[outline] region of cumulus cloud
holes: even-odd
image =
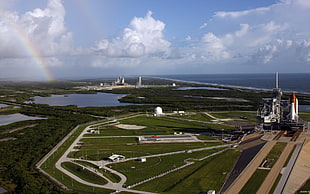
[[[170,42],[164,39],[163,34],[164,29],[166,25],[161,21],[157,20],[152,17],[152,12],[148,11],[145,17],[142,18],[136,17],[132,19],[128,27],[123,30],[122,36],[115,38],[111,40],[104,39],[98,42],[95,49],[97,53],[112,57],[139,57],[147,55],[160,56],[164,56],[165,53],[169,51]]]
[[[239,72],[263,71],[272,67],[285,67],[287,72],[292,72],[289,68],[300,66],[301,72],[310,65],[310,28],[305,19],[310,17],[310,5],[309,0],[282,0],[270,6],[242,11],[228,12],[223,11],[214,13],[212,18],[198,27],[197,32],[186,32],[187,36],[181,40],[173,39],[170,43],[164,36],[166,23],[154,18],[152,12],[148,11],[144,17],[133,17],[128,26],[123,29],[120,34],[110,38],[99,39],[91,48],[77,48],[73,46],[73,34],[66,28],[65,17],[66,11],[61,0],[48,0],[47,8],[34,10],[21,14],[16,12],[3,10],[10,5],[0,2],[4,6],[0,12],[0,63],[2,74],[10,72],[14,75],[19,63],[27,68],[27,73],[36,72],[36,68],[33,64],[33,55],[39,55],[44,57],[45,64],[59,74],[64,74],[64,69],[71,72],[95,73],[100,74],[98,69],[110,73],[136,74],[141,73],[159,73],[218,72]],[[4,65],[8,71],[3,70]],[[259,67],[265,67],[261,71]]]
[[[72,33],[68,32],[65,26],[64,18],[65,16],[65,10],[60,0],[49,0],[46,9],[35,9],[20,15],[16,12],[8,11],[1,11],[0,24],[0,39],[1,43],[0,48],[0,57],[4,58],[25,57],[30,57],[34,55],[48,56],[52,56],[68,54],[72,52]]]
[[[230,54],[226,51],[226,48],[222,39],[218,38],[217,36],[212,33],[208,33],[203,36],[202,40],[205,47],[205,49],[208,53],[209,57],[212,57],[212,59],[219,60],[225,59],[229,57]]]
[[[206,63],[213,64],[222,62],[255,64],[287,65],[288,63],[309,64],[309,58],[310,26],[305,24],[305,18],[310,18],[310,5],[308,0],[283,0],[278,3],[265,7],[247,10],[232,12],[216,12],[213,17],[208,23],[208,28],[209,32],[205,33],[202,38],[200,43],[194,46],[191,52],[192,56],[194,54],[196,59],[201,58]],[[220,31],[217,29],[223,29]]]

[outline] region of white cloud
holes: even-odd
[[[307,65],[309,61],[310,26],[306,24],[305,18],[310,18],[310,4],[308,0],[285,0],[270,6],[248,10],[233,12],[216,12],[214,16],[208,24],[209,33],[205,33],[199,46],[196,45],[192,52],[205,57],[205,62],[211,64],[219,63],[252,64],[260,65],[261,64],[280,65],[295,64],[293,63]],[[220,31],[217,29],[224,29]]]
[[[72,33],[68,32],[65,26],[64,20],[65,14],[65,10],[60,0],[49,0],[46,9],[36,9],[20,15],[16,12],[4,11],[0,12],[0,42],[2,43],[0,46],[0,57],[4,58],[25,57],[32,57],[33,55],[50,56],[65,55],[73,52],[72,47]]]
[[[229,58],[230,54],[228,53],[224,44],[223,40],[219,38],[212,33],[208,33],[204,35],[202,39],[204,48],[206,51],[209,58],[210,60],[210,58],[217,61]]]
[[[148,11],[145,17],[141,18],[136,17],[132,19],[128,27],[124,29],[121,37],[117,37],[110,41],[106,39],[99,41],[95,50],[100,53],[106,56],[115,57],[141,57],[145,55],[160,56],[164,56],[169,50],[170,42],[164,39],[163,34],[164,29],[165,25],[162,21],[156,20],[152,17],[152,12]]]
[[[208,22],[201,25],[199,29],[178,42],[172,38],[170,43],[164,36],[166,24],[162,21],[155,19],[150,11],[143,17],[134,17],[118,36],[99,40],[92,48],[79,48],[73,47],[73,33],[68,30],[65,21],[66,11],[60,0],[48,0],[47,8],[34,10],[21,14],[10,11],[0,11],[0,62],[1,70],[5,72],[3,66],[14,76],[14,69],[23,66],[27,69],[26,73],[30,75],[41,72],[36,70],[32,56],[38,51],[48,66],[56,72],[62,74],[66,73],[62,68],[71,72],[82,73],[95,73],[100,74],[101,72],[131,74],[169,73],[212,72],[233,72],[274,71],[275,67],[285,68],[290,73],[292,68],[303,71],[309,69],[310,59],[310,27],[307,23],[306,18],[310,18],[310,5],[309,0],[283,0],[271,6],[234,12],[216,12]]]
[[[245,16],[248,16],[253,14],[255,15],[260,14],[264,14],[271,9],[269,8],[271,7],[261,7],[263,8],[258,8],[254,9],[241,11],[229,12],[223,12],[225,11],[217,12],[215,13],[215,17],[224,18],[230,17],[231,18],[237,18]]]
[[[248,31],[249,29],[249,25],[247,24],[240,24],[241,29],[240,30],[235,32],[235,34],[237,37],[241,37],[245,35]]]
[[[208,25],[208,23],[203,23],[200,27],[200,29],[206,28]]]

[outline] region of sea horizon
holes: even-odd
[[[276,87],[276,73],[241,73],[239,74],[177,74],[150,76],[156,78],[161,78],[192,83],[205,84],[217,86],[231,87],[252,89],[259,90],[271,90]],[[297,93],[310,94],[310,73],[279,73],[279,87],[285,92],[293,92]]]

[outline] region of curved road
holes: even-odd
[[[104,124],[108,124],[112,121],[108,120],[103,122],[88,125],[79,135],[65,152],[56,163],[55,166],[56,168],[70,177],[76,181],[89,186],[119,191],[125,191],[135,193],[145,193],[147,194],[152,192],[139,191],[127,188],[123,187],[123,186],[127,180],[126,176],[114,170],[107,167],[108,164],[112,164],[110,162],[96,161],[84,160],[67,157],[69,153],[75,150],[74,147],[79,145],[80,140],[86,137],[83,137],[87,132],[89,130],[96,126]],[[85,161],[91,163],[109,171],[117,175],[121,178],[121,181],[117,183],[113,182],[94,169],[89,167],[85,167],[89,170],[95,173],[99,176],[105,179],[108,183],[104,185],[95,184],[84,180],[63,168],[61,164],[64,162],[71,162],[77,165],[82,166],[74,161]],[[48,176],[59,184],[64,188],[67,188],[63,184],[56,180],[45,172],[40,168],[43,163],[73,134],[80,126],[77,126],[43,158],[42,158],[40,162],[36,165],[39,170]],[[225,147],[229,147],[233,144],[227,144],[223,145],[208,147],[179,151],[167,153],[157,154],[145,156],[141,156],[147,158],[151,157],[155,157],[185,153],[188,151],[193,151],[191,152],[206,150],[220,148]],[[138,115],[134,115],[119,119],[117,120],[121,120],[133,117],[140,116]],[[136,158],[129,158],[124,161],[138,159]],[[100,137],[105,139],[105,136]],[[95,138],[100,138],[99,136]],[[137,137],[139,136],[134,136]]]

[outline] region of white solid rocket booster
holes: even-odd
[[[290,99],[290,112],[288,116],[290,117],[288,118],[290,122],[298,122],[298,100],[295,93],[292,93]]]

